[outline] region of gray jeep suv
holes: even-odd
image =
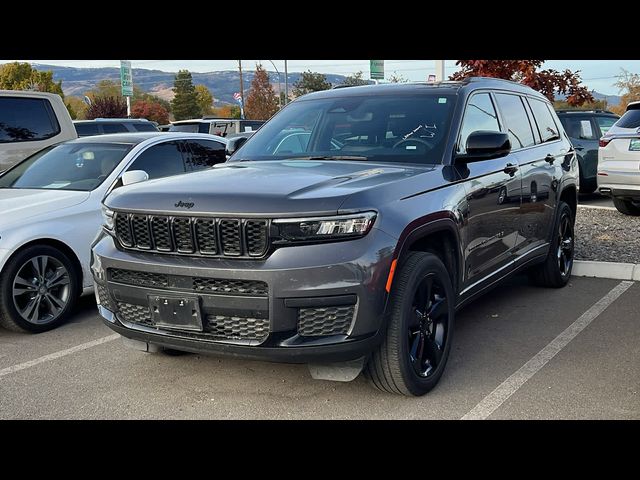
[[[106,324],[143,350],[209,352],[261,359],[308,364],[315,378],[351,380],[363,369],[372,383],[384,391],[419,396],[433,388],[443,372],[451,348],[455,311],[506,277],[526,268],[538,284],[562,288],[568,281],[572,269],[578,170],[575,152],[548,100],[527,86],[495,79],[476,78],[458,82],[350,87],[309,94],[296,99],[264,125],[226,162],[209,171],[117,189],[104,201],[104,229],[94,243],[92,267],[100,311]]]

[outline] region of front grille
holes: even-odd
[[[343,335],[347,334],[353,319],[355,307],[354,305],[349,305],[345,306],[320,307],[308,308],[300,308],[298,315],[298,333],[303,336]]]
[[[263,319],[244,317],[233,317],[221,315],[206,315],[207,324],[204,330],[213,337],[225,339],[258,340],[264,340],[269,334],[269,319]]]
[[[111,311],[114,310],[112,306],[110,297],[106,288],[100,284],[96,284],[96,287],[99,300],[99,303],[104,307]]]
[[[153,324],[150,309],[146,306],[135,305],[122,302],[117,302],[118,310],[118,315],[126,322],[152,326]]]
[[[240,219],[173,216],[159,216],[116,212],[115,217],[115,228],[116,238],[122,247],[164,253],[175,253],[191,255],[240,257],[261,257],[265,255],[269,246],[268,234],[269,230],[269,220],[251,219]]]
[[[185,290],[201,293],[210,294],[242,295],[258,297],[266,297],[268,293],[268,284],[262,281],[251,280],[219,279],[215,278],[182,276],[109,268],[108,272],[109,280],[123,284],[160,289]]]

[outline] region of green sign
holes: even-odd
[[[121,76],[121,87],[122,95],[129,97],[133,96],[133,83],[131,65],[130,61],[121,60],[120,74]]]
[[[370,79],[384,79],[384,60],[370,60]]]

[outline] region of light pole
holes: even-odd
[[[272,65],[276,71],[278,76],[278,104],[280,110],[282,108],[281,93],[281,87],[280,74],[277,68],[272,60],[268,60]]]
[[[284,100],[285,106],[288,102],[288,75],[287,64],[287,60],[284,60],[284,65],[285,85],[285,102]]]

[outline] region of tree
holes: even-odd
[[[342,85],[353,86],[364,85],[368,85],[369,83],[368,81],[362,78],[363,76],[363,71],[359,71],[354,74],[346,77],[343,82]]]
[[[566,102],[572,106],[579,106],[586,102],[594,101],[593,96],[581,82],[579,71],[573,72],[567,69],[561,72],[551,69],[539,70],[545,60],[459,60],[455,63],[462,68],[450,77],[451,80],[461,80],[465,78],[479,76],[500,78],[510,80],[524,84],[540,92],[553,102],[556,93],[566,95]]]
[[[121,87],[119,81],[118,83],[112,80],[105,79],[98,82],[95,87],[85,93],[92,101],[100,97],[104,98],[107,97],[122,97],[121,92]]]
[[[622,94],[620,104],[610,109],[621,116],[626,110],[627,105],[631,102],[640,100],[640,74],[635,73],[631,73],[624,69],[621,69],[621,72],[615,85]]]
[[[296,97],[312,92],[326,90],[330,89],[332,85],[327,80],[325,75],[320,73],[312,72],[309,69],[307,72],[303,72],[297,81],[293,85],[293,95]]]
[[[561,109],[566,110],[608,110],[607,102],[604,98],[603,100],[596,100],[593,102],[587,102],[579,106],[574,106],[570,105],[565,101],[554,101],[553,103],[554,109],[559,110]]]
[[[241,119],[241,111],[239,106],[233,105],[224,105],[219,107],[212,110],[212,115],[222,118],[228,118]]]
[[[389,82],[392,83],[407,83],[408,79],[394,71],[394,72],[389,78]]]
[[[272,86],[269,81],[268,75],[265,69],[258,63],[251,85],[251,88],[247,97],[245,107],[245,114],[247,119],[266,120],[278,111],[278,103],[277,98]]]
[[[65,98],[65,103],[71,115],[72,119],[85,119],[85,117],[88,106],[80,97],[74,96],[69,96]]]
[[[131,109],[131,114],[132,118],[146,118],[147,120],[154,121],[162,125],[169,123],[169,113],[162,105],[157,102],[153,102],[142,100],[138,100],[133,103]]]
[[[195,86],[195,90],[198,104],[200,108],[203,115],[211,115],[213,108],[214,100],[213,96],[210,91],[205,85],[200,84]]]
[[[0,66],[0,89],[13,90],[30,90],[55,93],[59,95],[64,99],[64,95],[61,81],[53,82],[53,71],[40,71],[35,69],[28,63],[12,62]]]
[[[127,115],[127,108],[125,100],[121,97],[98,97],[93,100],[91,105],[87,110],[85,117],[89,120],[97,118],[125,118]]]
[[[192,74],[187,70],[180,70],[175,77],[173,91],[175,95],[171,103],[171,109],[176,120],[182,120],[202,117],[202,112],[198,103],[197,94],[192,81]]]

